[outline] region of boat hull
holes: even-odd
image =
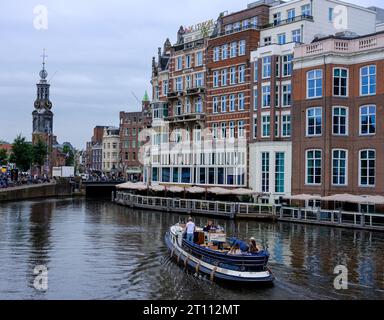
[[[167,232],[165,236],[165,241],[172,258],[177,260],[176,261],[180,264],[189,269],[194,271],[198,274],[201,274],[208,277],[212,281],[220,281],[242,283],[247,283],[270,284],[274,282],[274,277],[271,271],[267,270],[260,272],[250,272],[238,271],[217,267],[214,265],[201,260],[191,255],[176,243],[172,241],[171,233]]]

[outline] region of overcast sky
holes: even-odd
[[[143,0],[139,1],[121,0],[2,0],[0,14],[0,94],[1,102],[0,125],[0,139],[11,142],[19,132],[31,140],[33,102],[36,97],[36,83],[39,79],[38,73],[41,69],[41,56],[43,47],[47,50],[47,69],[51,85],[51,99],[53,103],[54,121],[54,131],[60,142],[70,141],[78,148],[85,148],[85,142],[89,140],[95,125],[118,125],[119,111],[138,111],[140,106],[132,95],[133,91],[141,100],[146,89],[150,94],[151,59],[168,36],[174,43],[179,25],[190,25],[211,19],[216,19],[219,13],[227,10],[231,12],[243,9],[253,0]],[[48,10],[48,30],[38,30],[33,26],[36,15],[32,12],[37,5],[44,5]],[[350,2],[366,6],[375,5],[380,6],[381,0],[350,0]]]

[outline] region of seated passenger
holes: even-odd
[[[209,220],[207,225],[204,227],[203,231],[206,232],[210,232],[212,230],[216,229],[212,220]]]
[[[241,255],[242,253],[241,249],[240,251],[240,246],[237,244],[235,244],[228,253],[228,254],[233,255]]]
[[[251,237],[253,238],[250,238],[249,247],[249,252],[252,253],[258,253],[259,251],[255,238]]]

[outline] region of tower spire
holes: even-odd
[[[49,57],[46,55],[46,50],[44,47],[43,52],[44,53],[40,56],[44,59],[43,60],[42,66],[43,64],[43,70],[45,70],[45,58]]]
[[[46,82],[46,79],[48,75],[47,71],[45,69],[45,60],[48,56],[46,55],[46,51],[44,47],[43,52],[44,53],[40,56],[43,58],[42,65],[42,69],[39,74],[41,78],[42,81]]]

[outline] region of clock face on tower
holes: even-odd
[[[39,100],[35,101],[34,105],[35,109],[46,109],[50,110],[52,109],[52,105],[51,101],[47,100]]]
[[[40,74],[41,79],[46,79],[48,75],[47,71],[43,69],[42,71],[41,69],[39,76]]]

